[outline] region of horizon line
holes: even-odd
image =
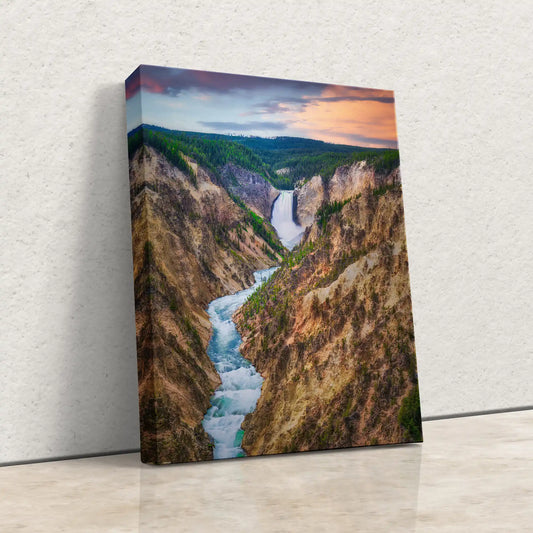
[[[265,139],[274,139],[285,138],[310,140],[328,145],[339,146],[344,146],[358,148],[365,148],[371,150],[398,150],[397,141],[390,141],[396,144],[396,148],[386,147],[376,147],[360,145],[355,145],[344,143],[334,143],[313,138],[307,137],[285,135],[281,135],[270,137],[265,137],[257,135],[248,135],[241,133],[223,133],[207,131],[198,131],[174,129],[168,127],[155,124],[141,123],[127,131],[128,136],[135,130],[142,127],[150,127],[159,128],[174,132],[190,133],[194,133],[225,136],[230,137],[234,136],[239,137]]]

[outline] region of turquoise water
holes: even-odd
[[[208,308],[208,312],[213,331],[207,352],[221,378],[222,382],[211,398],[211,406],[204,417],[202,425],[214,442],[214,459],[245,456],[241,444],[244,432],[241,428],[245,415],[253,411],[260,396],[263,379],[250,362],[242,357],[239,350],[242,340],[231,317],[253,292],[273,274],[278,267],[254,272],[255,283],[249,288],[239,292],[219,298],[211,302]]]

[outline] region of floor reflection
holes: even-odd
[[[106,532],[251,532],[387,532],[479,531],[486,532],[530,531],[533,520],[533,412],[525,411],[428,422],[424,424],[424,444],[369,448],[229,460],[162,467],[141,466],[138,454],[121,455],[0,468],[0,531],[101,533]]]
[[[292,532],[305,531],[415,531],[419,479],[422,448],[419,444],[284,455],[161,467],[144,466],[141,470],[140,507],[140,532],[147,533],[155,531],[288,531]]]

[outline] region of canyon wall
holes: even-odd
[[[259,174],[243,168],[232,163],[226,163],[221,169],[221,173],[226,187],[231,193],[237,196],[247,205],[266,220],[270,220],[273,203],[279,194],[279,191],[275,188]]]
[[[291,253],[269,282],[240,309],[235,318],[243,339],[241,351],[255,366],[265,379],[256,410],[245,418],[243,448],[251,455],[415,441],[422,440],[413,327],[401,187],[398,169],[386,174],[377,174],[362,163],[337,169],[324,192],[331,201],[339,202],[335,210],[320,220],[314,218],[300,246]],[[299,191],[321,191],[315,179],[308,182]],[[302,213],[308,206],[299,202]]]
[[[304,227],[310,226],[314,220],[316,212],[325,198],[325,190],[321,176],[317,175],[312,178],[301,185],[295,188],[294,196],[295,202],[294,217],[297,223]]]
[[[374,189],[401,182],[400,181],[399,167],[390,172],[377,172],[373,165],[364,160],[348,165],[339,166],[328,181],[319,176],[314,176],[310,179],[303,182],[295,188],[295,218],[300,225],[307,227],[312,224],[316,212],[323,202],[341,201],[356,196],[367,188]]]

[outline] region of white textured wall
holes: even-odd
[[[80,0],[74,3],[12,0],[1,5],[0,48],[0,462],[137,448],[138,438],[133,302],[123,80],[140,63],[174,66],[394,89],[396,95],[423,416],[533,405],[532,260],[533,81],[530,30],[533,25],[531,2],[307,1],[278,0],[270,2],[203,1],[113,2]]]

